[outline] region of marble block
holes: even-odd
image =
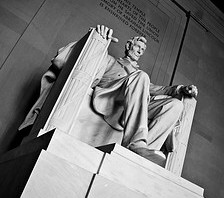
[[[48,146],[46,150],[50,153],[51,153],[61,158],[66,160],[71,163],[75,164],[91,172],[96,173],[98,170],[101,162],[103,158],[104,153],[97,149],[87,144],[76,139],[72,136],[56,129],[53,134]]]
[[[150,174],[154,175],[158,177],[161,177],[167,180],[191,191],[203,197],[204,189],[197,185],[181,177],[176,175],[173,173],[154,163],[129,150],[118,144],[113,143],[115,144],[104,145],[106,146],[96,147],[100,150],[104,152],[109,153],[116,156],[117,155],[121,156],[129,161],[130,161],[145,169],[150,172]]]
[[[118,184],[107,179],[101,176],[97,175],[96,175],[94,179],[94,181],[91,187],[90,191],[88,195],[88,198],[129,198],[146,198],[148,197],[144,194],[130,189],[120,184]]]
[[[165,177],[154,172],[150,171],[146,168],[137,164],[118,154],[115,153],[111,154],[106,154],[102,165],[100,169],[99,174],[117,183],[127,186],[127,187],[140,192],[147,195],[148,197],[159,198],[200,198],[204,196],[202,196],[170,180]]]
[[[89,187],[89,185],[93,177],[93,173],[90,172],[80,167],[70,163],[65,160],[61,159],[54,155],[49,153],[43,149],[37,161],[28,181],[25,187],[21,196],[22,198],[41,197],[48,197],[48,198],[52,197],[56,198],[67,197],[75,197],[80,198],[85,197]]]

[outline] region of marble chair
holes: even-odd
[[[42,77],[42,88],[40,97],[34,106],[29,114],[31,118],[27,117],[20,128],[27,125],[27,121],[32,120],[33,123],[36,120],[30,134],[34,136],[41,128],[43,133],[55,128],[72,136],[77,139],[82,141],[94,147],[112,143],[122,144],[121,143],[123,136],[123,131],[119,131],[113,128],[106,123],[101,115],[97,114],[92,108],[91,99],[93,91],[91,87],[92,82],[97,78],[97,72],[104,55],[106,54],[110,41],[104,41],[93,28],[80,41],[72,43],[63,48],[59,49],[58,53],[52,61],[53,65]],[[171,171],[177,175],[181,175],[185,155],[196,103],[196,99],[183,98],[184,108],[180,121],[170,135],[171,136],[175,136],[176,141],[174,144],[176,149],[167,154],[167,159],[165,168]],[[62,69],[58,78],[56,73]],[[167,141],[169,141],[173,138],[168,137]],[[34,114],[35,119],[31,120]],[[40,111],[40,115],[35,115]]]

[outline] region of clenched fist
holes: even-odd
[[[194,85],[188,85],[186,86],[182,86],[180,87],[178,92],[183,95],[189,97],[197,97],[198,94],[198,90],[196,86]]]

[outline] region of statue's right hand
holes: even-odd
[[[113,30],[103,25],[97,25],[96,27],[96,31],[105,39],[111,39],[111,41],[116,43],[117,41],[118,43],[118,39],[114,37],[112,37],[113,31]]]
[[[198,94],[198,90],[196,86],[194,85],[186,85],[188,86],[183,86],[180,88],[180,92],[184,95],[190,97],[195,97],[196,98]]]

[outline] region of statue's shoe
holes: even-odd
[[[153,150],[143,147],[138,147],[133,148],[129,147],[130,150],[143,157],[163,167],[165,167],[166,159],[166,158],[165,154],[161,151],[157,150]]]

